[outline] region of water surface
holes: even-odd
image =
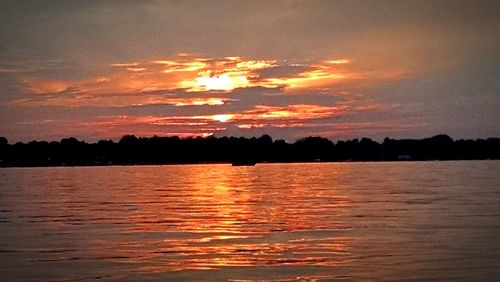
[[[473,280],[491,281],[500,279],[500,161],[474,161],[466,162],[344,163],[316,164],[259,164],[254,167],[233,167],[225,165],[98,167],[52,168],[16,168],[0,169],[0,274],[1,280],[18,281],[47,280],[171,280],[244,280],[271,279],[283,281],[314,280]]]

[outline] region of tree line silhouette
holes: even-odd
[[[462,160],[485,159],[500,159],[500,138],[469,140],[454,140],[445,134],[423,139],[405,139],[399,140],[387,138],[381,143],[366,138],[334,142],[322,137],[307,137],[290,144],[283,140],[273,140],[268,134],[257,138],[231,137],[183,138],[175,137],[137,137],[133,135],[125,135],[117,142],[109,140],[102,140],[95,143],[87,143],[72,137],[50,142],[44,141],[33,141],[26,143],[9,144],[5,137],[0,137],[0,166],[73,166],[96,165],[170,164],[215,163],[253,162],[301,162],[332,161],[392,161],[415,160]]]

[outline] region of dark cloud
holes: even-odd
[[[265,69],[261,70],[257,72],[260,76],[262,78],[267,78],[276,77],[278,78],[294,76],[311,69],[311,67],[306,65],[299,65],[295,64],[297,65],[283,65]]]

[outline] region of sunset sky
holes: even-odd
[[[258,136],[265,134],[290,140],[311,135],[318,135],[334,139],[369,137],[380,140],[387,136],[397,138],[421,138],[443,133],[455,138],[500,137],[500,1],[304,1],[300,0],[268,1],[91,1],[0,1],[0,135],[8,138],[10,142],[36,140],[56,140],[70,136],[89,141],[109,138],[117,140],[124,134],[143,136]]]

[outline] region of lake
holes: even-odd
[[[282,281],[435,280],[491,281],[500,280],[500,161],[452,161],[446,162],[342,163],[276,164],[259,164],[254,167],[233,167],[227,164],[213,165],[133,166],[37,168],[0,168],[0,278],[4,281],[62,280],[69,281],[103,280],[244,281],[265,279]]]

